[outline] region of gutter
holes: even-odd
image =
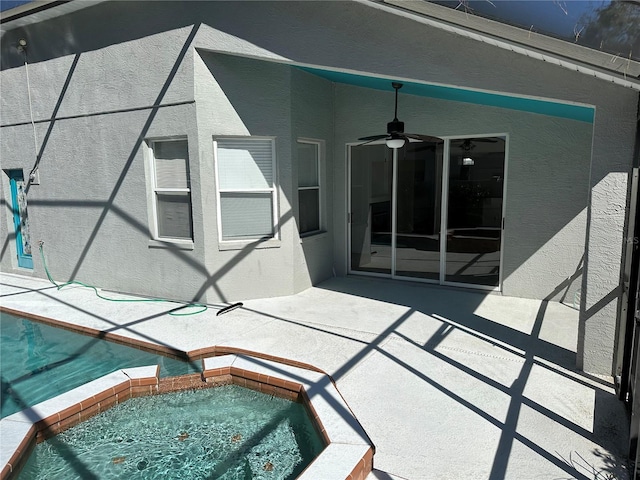
[[[38,13],[55,7],[67,3],[72,0],[43,0],[41,1],[34,1],[21,5],[15,7],[4,12],[0,13],[0,24],[16,20],[32,14]]]
[[[4,35],[6,32],[40,22],[64,15],[101,3],[106,0],[35,0],[0,13],[0,35]]]

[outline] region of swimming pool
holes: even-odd
[[[303,368],[286,363],[253,356],[248,352],[202,357],[201,373],[159,379],[157,365],[129,368],[113,372],[21,412],[0,419],[0,456],[3,475],[18,474],[36,444],[83,422],[113,406],[139,396],[232,384],[259,391],[270,397],[279,397],[303,403],[326,447],[314,461],[303,471],[297,480],[316,480],[320,478],[366,478],[372,469],[374,448],[370,440],[329,377],[316,369]],[[177,379],[200,379],[186,386]],[[178,440],[188,438],[186,430],[179,433]],[[124,461],[116,456],[116,463]]]
[[[233,385],[227,385],[193,391],[183,391],[130,399],[36,446],[18,478],[22,480],[34,480],[55,478],[74,479],[100,478],[161,479],[204,479],[213,478],[226,480],[263,479],[295,479],[321,452],[324,445],[302,404]]]
[[[196,372],[200,366],[199,361],[194,364],[100,339],[0,312],[0,349],[2,353],[0,368],[1,387],[0,394],[1,402],[0,419],[72,389],[87,382],[119,369],[137,366],[159,364],[161,376],[173,376]]]

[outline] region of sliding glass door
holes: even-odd
[[[350,150],[349,211],[350,272],[399,278],[412,278],[441,283],[470,284],[493,288],[499,286],[505,155],[505,141],[502,137],[457,139],[445,141],[436,139],[432,142],[410,142],[395,153],[382,143],[352,146]]]
[[[397,198],[395,244],[395,275],[428,279],[438,281],[440,274],[440,265],[441,247],[440,243],[441,221],[441,187],[443,142],[416,142],[408,145],[398,151],[397,168]]]
[[[450,140],[450,147],[448,177],[448,194],[445,281],[497,287],[499,283],[504,180],[505,141],[501,138],[470,139]]]
[[[358,146],[351,149],[351,199],[350,217],[351,227],[350,243],[351,247],[351,270],[356,271],[392,275],[392,259],[391,242],[393,157],[392,151],[383,144]]]

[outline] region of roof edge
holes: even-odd
[[[381,8],[390,10],[417,18],[437,28],[549,63],[553,64],[629,88],[640,92],[640,62],[619,57],[537,33],[477,16],[471,15],[423,0],[360,0],[369,3],[375,3]]]
[[[86,8],[93,6],[106,0],[35,0],[0,13],[0,34],[3,35],[7,32],[16,29],[64,15]]]
[[[39,12],[70,2],[72,0],[38,0],[23,4],[2,12],[0,12],[0,24],[2,24]]]

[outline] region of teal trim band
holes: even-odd
[[[587,106],[557,102],[546,100],[521,97],[495,93],[476,91],[462,88],[402,81],[403,85],[402,93],[419,96],[503,108],[545,115],[590,123],[594,122],[596,108]],[[321,77],[333,82],[386,91],[393,91],[390,80],[381,78],[327,70],[309,67],[297,67],[304,71]]]

